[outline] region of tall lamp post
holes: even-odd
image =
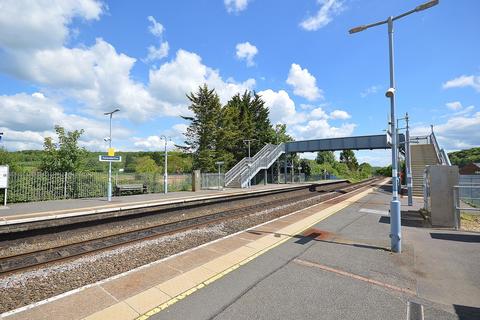
[[[400,202],[398,198],[397,153],[398,149],[397,144],[396,128],[395,109],[395,92],[394,69],[393,36],[393,22],[397,20],[413,13],[425,10],[438,4],[440,0],[432,0],[418,6],[414,9],[394,17],[390,16],[386,20],[366,25],[359,26],[351,29],[349,32],[351,34],[363,31],[369,28],[385,24],[389,25],[388,26],[389,53],[390,87],[385,94],[390,100],[391,113],[390,126],[390,130],[392,138],[392,198],[390,206],[390,226],[391,250],[394,252],[401,252],[401,223]]]
[[[250,176],[251,160],[251,156],[250,149],[251,151],[250,145],[251,147],[251,142],[258,140],[256,139],[244,139],[243,142],[247,144],[248,144],[248,177],[249,175]],[[251,185],[251,181],[250,177],[249,176],[248,183],[248,186],[250,189]]]
[[[167,194],[168,192],[168,170],[167,172],[168,166],[168,159],[167,144],[169,139],[164,135],[162,135],[161,138],[165,141],[164,146],[164,156],[165,154],[164,161],[164,194]]]
[[[221,167],[224,163],[224,161],[218,161],[215,163],[218,167],[218,190],[221,190]]]
[[[120,111],[118,108],[110,112],[105,112],[104,115],[108,115],[109,117],[109,139],[108,137],[109,143],[109,149],[113,148],[112,147],[112,118],[113,114]],[[109,167],[108,186],[108,193],[107,198],[108,196],[108,200],[110,203],[112,196],[112,163],[113,162],[109,161]]]

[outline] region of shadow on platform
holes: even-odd
[[[453,304],[454,308],[459,320],[476,320],[480,319],[480,308],[473,307]]]
[[[432,233],[434,232],[430,233],[430,234],[433,239],[445,240],[452,241],[464,242],[473,243],[480,243],[480,233],[479,235],[467,234],[444,233]]]
[[[401,214],[401,222],[402,226],[421,228],[426,228],[431,227],[428,221],[424,219],[424,218],[419,212],[415,211],[402,211]],[[390,217],[388,216],[384,216],[380,217],[379,222],[380,223],[390,224]]]
[[[338,239],[334,239],[335,235],[327,231],[318,230],[312,231],[308,230],[302,234],[292,236],[287,234],[282,234],[273,232],[265,231],[253,231],[251,230],[246,232],[257,235],[275,234],[273,235],[277,237],[284,236],[290,237],[298,239],[294,243],[298,244],[303,245],[307,244],[313,241],[353,247],[368,249],[379,250],[390,252],[391,250],[385,247],[377,246],[368,244],[358,243],[351,242],[350,240],[338,241]]]

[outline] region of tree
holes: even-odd
[[[84,131],[83,129],[79,130],[71,131],[66,132],[64,128],[56,124],[55,129],[58,142],[55,143],[51,137],[46,137],[44,140],[44,148],[45,154],[42,160],[41,169],[48,172],[77,172],[84,169],[83,165],[86,157],[86,149],[78,147],[78,140]]]
[[[18,162],[15,158],[16,158],[14,154],[8,151],[2,147],[1,149],[0,147],[0,165],[8,165],[9,167],[9,171],[12,172],[18,172],[20,169]]]
[[[360,165],[358,169],[359,175],[360,173],[360,178],[367,178],[371,176],[373,172],[372,166],[370,164],[363,162],[365,163],[360,164]]]
[[[135,160],[135,172],[138,173],[156,173],[161,171],[161,167],[156,164],[154,160],[151,157],[147,156],[143,156],[138,158]]]
[[[286,124],[276,124],[275,127],[275,144],[288,142],[293,141],[294,141],[293,137],[292,137],[286,133],[287,129]]]
[[[305,174],[305,176],[310,176],[311,174],[311,168],[309,160],[305,159],[301,159],[300,162],[301,172]]]
[[[351,150],[343,150],[340,154],[340,162],[345,163],[351,171],[356,171],[358,167],[358,162],[353,151]]]
[[[336,162],[335,156],[333,152],[331,151],[320,151],[319,153],[318,151],[315,161],[319,164],[323,164],[328,163],[332,165]]]
[[[188,108],[193,112],[193,117],[182,117],[191,122],[185,134],[186,139],[184,148],[193,152],[193,165],[194,169],[199,169],[203,171],[211,171],[215,170],[216,149],[219,136],[218,128],[220,123],[221,105],[220,100],[214,89],[210,90],[205,83],[204,85],[199,87],[196,93],[186,94],[191,103]]]

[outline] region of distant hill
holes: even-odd
[[[462,167],[467,164],[472,163],[480,163],[480,147],[475,147],[477,148],[473,148],[454,152],[452,152],[448,154],[451,162],[453,165],[457,165],[460,167]]]

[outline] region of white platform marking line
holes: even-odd
[[[389,216],[389,212],[388,211],[378,210],[363,208],[362,207],[359,211],[359,212],[366,213],[371,213],[385,216]]]

